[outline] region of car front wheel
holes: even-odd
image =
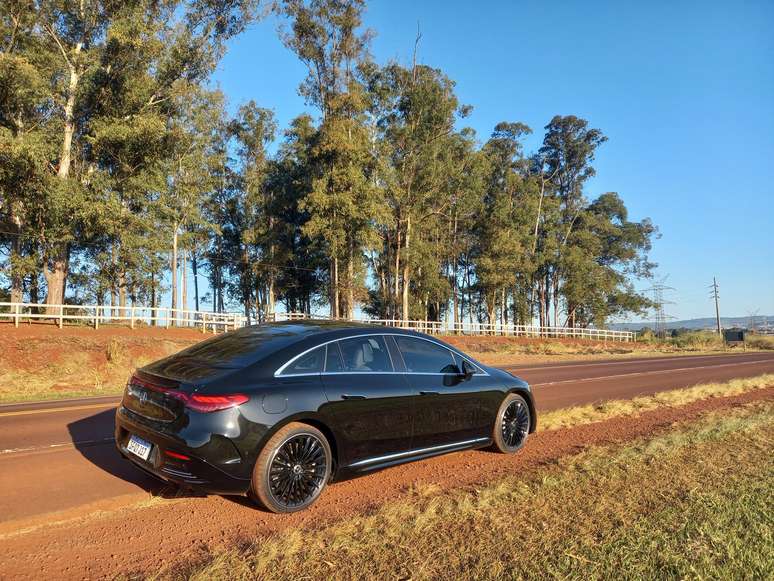
[[[530,426],[530,411],[527,403],[523,397],[517,394],[509,394],[502,403],[498,411],[493,432],[493,448],[500,452],[510,454],[515,453],[523,447],[528,437]]]
[[[267,509],[276,513],[288,513],[305,509],[317,500],[330,478],[332,461],[331,448],[324,435],[313,426],[293,421],[279,430],[269,440],[260,453],[253,471],[251,486],[251,496]]]

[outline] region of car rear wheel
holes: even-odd
[[[504,400],[499,408],[494,427],[493,436],[493,448],[500,452],[509,454],[514,453],[521,449],[524,445],[528,436],[530,427],[530,411],[528,405],[523,397],[517,394],[509,394]]]
[[[331,448],[324,435],[317,429],[310,425],[294,422],[285,426],[272,436],[260,453],[253,471],[251,486],[251,496],[267,509],[276,513],[288,513],[305,509],[317,500],[330,478],[332,461]]]

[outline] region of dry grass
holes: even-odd
[[[746,345],[751,348],[759,350],[774,350],[774,335],[747,335],[746,340]]]
[[[774,404],[763,402],[705,416],[700,421],[679,425],[663,436],[622,446],[591,449],[526,478],[513,476],[476,490],[442,492],[435,489],[416,489],[409,499],[384,505],[372,514],[348,519],[316,530],[294,530],[259,541],[245,549],[225,549],[207,563],[163,573],[161,578],[224,579],[479,579],[550,578],[597,579],[620,578],[644,579],[661,578],[772,578],[774,574],[774,543],[772,535]]]
[[[187,345],[172,341],[147,341],[112,339],[104,345],[96,342],[71,338],[64,341],[55,337],[44,343],[40,341],[29,341],[18,346],[17,362],[0,359],[0,403],[73,397],[117,394],[122,391],[127,378],[134,369],[176,352]]]
[[[673,407],[680,406],[704,399],[737,395],[758,389],[774,386],[774,374],[764,374],[753,378],[737,379],[722,383],[710,383],[697,385],[692,387],[660,392],[649,396],[642,396],[627,400],[610,400],[594,404],[562,409],[545,413],[539,416],[539,426],[541,430],[557,429],[606,420],[613,417],[634,415],[661,407]]]

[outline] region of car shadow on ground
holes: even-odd
[[[115,416],[115,409],[108,409],[82,419],[71,422],[67,426],[73,446],[77,449],[84,458],[99,468],[115,477],[136,485],[154,496],[165,498],[193,497],[202,495],[181,488],[173,484],[166,483],[146,473],[123,457],[116,448],[113,436]]]

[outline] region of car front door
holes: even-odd
[[[397,372],[383,335],[363,335],[328,343],[327,348],[326,363],[322,378],[328,402],[321,411],[335,428],[341,439],[340,446],[341,461],[343,465],[365,469],[385,461],[385,457],[401,454],[409,450],[412,444],[414,392],[405,375]]]
[[[491,436],[491,422],[484,410],[479,391],[480,386],[475,374],[466,376],[462,374],[461,362],[451,350],[433,341],[413,336],[395,335],[394,337],[406,368],[406,375],[412,388],[416,393],[414,411],[414,437],[412,445],[414,449],[447,446],[481,440]]]

